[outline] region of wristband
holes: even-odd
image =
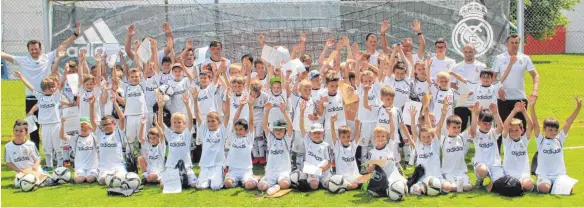
[[[424,34],[420,32],[421,33],[417,33],[418,36]]]
[[[77,36],[81,35],[76,32],[74,32],[74,36],[79,37]]]

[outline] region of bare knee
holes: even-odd
[[[251,190],[256,188],[256,183],[252,181],[249,180],[245,182],[244,185],[245,189]]]
[[[93,183],[96,179],[96,177],[94,176],[90,176],[86,177],[85,181],[89,183]]]
[[[310,181],[310,185],[311,189],[315,190],[319,188],[319,181],[315,180],[311,180],[313,181]]]
[[[265,183],[260,183],[258,186],[258,190],[261,191],[266,191],[268,189],[268,185]]]
[[[86,178],[81,176],[78,176],[74,178],[75,183],[81,183],[85,182]]]
[[[534,187],[533,181],[532,180],[528,180],[526,179],[521,182],[522,186],[525,191],[532,191]]]
[[[224,182],[224,186],[227,188],[232,188],[233,186],[234,181],[233,180],[228,178],[228,180],[227,178]]]
[[[353,190],[358,188],[358,184],[356,183],[351,183],[353,184],[349,184],[347,187],[347,190]]]
[[[471,185],[464,185],[463,188],[464,191],[467,192],[472,190],[473,189]]]
[[[281,180],[279,183],[281,189],[286,189],[290,187],[290,182],[287,180]]]
[[[154,174],[149,174],[148,176],[147,174],[146,180],[149,182],[154,182],[158,181],[158,175]]]
[[[538,185],[538,191],[541,193],[549,193],[550,189],[550,185],[546,183]]]

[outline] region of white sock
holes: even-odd
[[[303,164],[304,158],[303,153],[296,153],[296,160],[297,168],[298,170],[302,170],[303,166]]]
[[[267,143],[266,145],[266,140],[262,138],[262,139],[257,141],[258,145],[259,155],[261,157],[265,157],[266,149]]]
[[[50,154],[45,154],[45,158],[46,166],[52,168],[53,168],[53,158],[52,156],[54,155]]]
[[[416,155],[417,154],[415,150],[416,149],[412,149],[411,153],[410,151],[409,165],[413,165],[411,166],[415,165],[415,161]]]
[[[62,151],[58,151],[56,156],[57,158],[56,157],[57,161],[57,167],[63,167],[63,153]]]
[[[259,147],[257,146],[259,145],[258,142],[258,138],[255,138],[254,141],[252,149],[252,154],[254,158],[259,157],[260,157]]]
[[[403,148],[404,157],[404,161],[409,161],[411,154],[410,156],[411,150],[410,145],[407,143],[406,143]]]

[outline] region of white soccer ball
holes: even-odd
[[[129,189],[136,190],[140,185],[140,179],[139,175],[133,172],[128,172],[125,176],[124,180],[122,183],[121,187],[124,189]]]
[[[305,174],[303,173],[302,172],[298,170],[295,170],[291,172],[290,176],[290,180],[291,184],[293,187],[297,187],[298,186],[298,182],[300,179],[302,174]]]
[[[20,189],[24,192],[28,192],[34,190],[37,186],[37,176],[31,173],[30,173],[23,175],[19,182],[20,186]]]
[[[105,178],[106,186],[112,188],[116,188],[121,187],[121,186],[124,176],[116,172],[117,173],[108,173]]]
[[[162,85],[158,88],[162,95],[164,95],[164,101],[166,102],[173,96],[175,92],[173,87],[165,84],[166,85]]]
[[[64,167],[57,167],[51,176],[51,179],[59,184],[64,184],[70,182],[71,178],[71,172],[68,168]]]
[[[399,201],[404,199],[406,194],[407,194],[407,187],[406,182],[401,180],[397,180],[397,181],[390,182],[390,184],[387,189],[387,194],[391,201]]]
[[[14,181],[15,187],[18,188],[20,187],[20,179],[26,174],[22,173],[17,173],[15,176]]]
[[[345,192],[347,188],[347,183],[342,175],[335,175],[331,177],[328,182],[328,190],[332,193],[337,193],[339,194]]]
[[[426,186],[427,188],[427,192],[425,193],[429,196],[435,196],[440,194],[441,188],[441,180],[435,177],[430,177],[427,182]]]

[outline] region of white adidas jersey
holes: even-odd
[[[324,90],[320,96],[319,98],[321,97],[328,96],[328,102],[325,102],[324,111],[324,129],[329,131],[331,127],[330,123],[331,117],[335,114],[337,114],[337,120],[335,123],[335,127],[340,127],[346,125],[346,120],[345,115],[344,104],[341,92],[338,91],[336,95],[332,96],[328,95],[328,90]],[[326,141],[324,142],[331,143],[333,142],[332,141]]]
[[[567,173],[565,166],[563,146],[567,136],[562,129],[555,138],[551,139],[547,138],[540,134],[536,139],[536,143],[538,152],[537,161],[538,159],[538,165],[536,171],[536,175],[544,175],[548,176],[563,175]]]
[[[304,116],[304,128],[306,129],[310,129],[310,128],[313,123],[308,117],[310,114],[314,114],[316,111],[316,105],[315,101],[310,98],[308,99],[310,100],[305,100],[300,96],[296,95],[292,95],[290,103],[292,111],[293,130],[296,131],[301,131],[300,126],[300,116]],[[302,102],[305,101],[306,103],[305,115],[300,115],[300,110],[301,102]]]
[[[39,107],[38,118],[38,123],[42,125],[43,124],[59,123],[61,119],[59,112],[60,101],[62,97],[61,93],[58,91],[51,95],[46,95],[40,92],[34,91],[33,93],[35,97],[36,97],[38,101],[37,106]]]
[[[418,79],[414,79],[412,83],[412,87],[411,88],[412,92],[411,92],[413,100],[420,102],[421,102],[423,95],[424,97],[429,88],[428,87],[429,85],[427,81],[419,81]]]
[[[126,100],[126,106],[124,114],[126,116],[144,115],[146,111],[146,106],[145,91],[144,82],[139,83],[141,84],[133,85],[129,84],[125,89],[124,99]]]
[[[245,169],[252,169],[253,167],[252,162],[252,158],[250,157],[254,143],[254,137],[255,139],[254,131],[250,129],[248,134],[242,137],[237,136],[232,130],[231,137],[232,137],[231,142],[231,146],[230,146],[227,158],[228,165],[230,168]]]
[[[197,97],[200,114],[201,118],[205,120],[208,113],[213,111],[217,111],[218,106],[215,105],[215,97],[217,89],[217,85],[214,83],[209,83],[209,84],[206,88],[202,89],[199,87],[198,95]]]
[[[224,96],[223,100],[224,102],[228,102],[230,109],[229,123],[228,128],[232,128],[233,124],[233,120],[238,109],[240,104],[240,100],[245,97],[249,99],[249,93],[245,91],[238,95],[234,94],[236,93],[232,93],[230,100],[227,100],[227,96]],[[240,119],[244,119],[248,121],[250,116],[249,107],[247,103],[246,103],[242,110],[240,114]]]
[[[75,152],[75,169],[97,169],[99,164],[98,155],[98,148],[99,142],[95,134],[92,133],[85,137],[77,134],[71,137],[69,143],[72,144],[72,148]]]
[[[160,77],[159,82],[159,86],[162,85],[167,84],[169,80],[170,80],[174,79],[172,73],[170,72],[168,73],[159,73]]]
[[[263,122],[264,112],[264,107],[269,101],[270,97],[267,92],[261,91],[259,97],[255,98],[253,106],[253,109],[254,123],[258,125],[259,126],[264,123]],[[279,106],[279,102],[276,104],[272,103],[272,108],[270,111],[270,116],[272,116],[272,112],[277,111],[281,114]],[[233,115],[237,112],[232,112]]]
[[[396,151],[398,145],[390,140],[386,144],[383,148],[379,149],[376,147],[370,150],[369,155],[369,160],[386,160],[390,162],[384,167],[382,167],[386,174],[389,175],[396,169],[395,164],[396,161],[395,156],[395,149]]]
[[[275,95],[271,92],[267,92],[269,99],[268,97],[268,102],[272,103],[272,106],[279,106],[281,102],[285,102],[288,107],[288,102],[286,92],[284,91],[279,95]],[[279,107],[277,108],[273,107],[270,111],[270,113],[268,119],[268,123],[272,123],[278,120],[285,120],[284,115]],[[259,120],[261,119],[256,116],[255,118]],[[258,116],[261,117],[263,116]]]
[[[200,167],[204,167],[225,166],[225,142],[227,138],[228,134],[226,129],[222,124],[218,129],[214,131],[209,130],[206,124],[200,125],[197,137],[200,137],[202,142],[202,149],[201,158],[199,164]]]
[[[517,178],[524,176],[530,175],[530,167],[529,162],[528,149],[529,141],[525,135],[522,135],[520,139],[516,141],[512,139],[508,136],[503,138],[504,154],[505,160],[504,158],[503,167],[506,174],[513,176]]]
[[[389,118],[389,114],[387,113],[386,106],[380,105],[382,106],[376,106],[372,108],[372,110],[376,116],[376,127],[379,126],[383,127],[388,131],[386,132],[390,132],[390,126],[389,128],[390,120],[391,119],[392,119],[394,124],[394,133],[393,137],[394,141],[399,141],[399,127],[402,122],[403,122],[402,111],[397,108],[394,106],[391,107],[392,116],[393,118]]]
[[[318,167],[322,167],[330,162],[330,155],[331,151],[330,147],[328,143],[324,141],[322,141],[319,143],[314,142],[308,134],[307,133],[304,137],[304,145],[306,153],[304,157],[305,163]]]
[[[395,106],[400,109],[404,106],[405,103],[409,98],[411,91],[411,81],[408,79],[401,80],[397,80],[395,79],[395,75],[390,76],[392,77],[385,77],[383,84],[386,85],[391,86],[395,91],[394,106]]]
[[[472,95],[472,99],[473,103],[478,102],[479,102],[482,108],[484,109],[488,109],[490,104],[497,104],[497,92],[499,88],[499,87],[495,85],[491,85],[487,87],[485,87],[480,84],[476,86],[476,88],[472,90],[473,94]]]
[[[432,80],[436,80],[438,73],[444,71],[448,72],[452,71],[452,70],[456,64],[455,60],[452,59],[448,57],[445,57],[444,60],[440,60],[435,56],[433,57],[432,58],[432,63],[430,67],[431,77]]]
[[[40,160],[40,155],[34,143],[30,140],[26,140],[23,144],[15,144],[13,140],[5,144],[5,161],[11,163],[15,166],[20,169],[33,168],[36,160]]]
[[[146,149],[147,155],[147,168],[149,173],[162,173],[163,170],[164,172],[164,167],[165,163],[164,162],[166,151],[166,145],[164,141],[160,142],[155,146],[151,144],[150,144],[147,139],[145,143]]]
[[[287,134],[283,139],[277,139],[273,133],[269,132],[270,133],[266,133],[268,146],[267,151],[267,156],[268,160],[265,169],[265,175],[270,175],[276,173],[283,173],[291,171],[290,146],[290,139]]]
[[[123,138],[125,138],[124,132],[120,130],[116,126],[116,129],[109,135],[104,132],[100,129],[97,130],[96,135],[99,139],[99,169],[105,170],[110,169],[121,168],[125,167],[123,151],[124,145]]]
[[[95,101],[94,107],[95,113],[95,119],[100,120],[101,120],[100,100],[102,93],[101,88],[100,88],[96,86],[92,91],[88,91],[84,88],[80,88],[79,90],[81,97],[80,95],[79,109],[80,117],[85,117],[90,118],[90,111],[89,109],[90,105],[89,101],[89,97],[94,96],[96,100]]]
[[[336,164],[336,174],[342,175],[346,177],[352,178],[359,174],[359,168],[358,168],[355,156],[356,152],[358,146],[356,144],[354,140],[351,141],[348,146],[344,146],[340,140],[336,140],[334,148],[334,160]]]
[[[441,135],[440,142],[442,150],[442,174],[461,174],[467,172],[467,168],[465,160],[465,156],[467,152],[468,132],[469,131],[465,131],[458,136],[450,137],[446,135]]]
[[[142,84],[144,89],[144,94],[146,102],[146,111],[144,112],[150,112],[154,110],[152,109],[156,103],[156,95],[155,90],[159,88],[160,84],[160,73],[156,72],[150,77],[146,77]]]
[[[425,145],[421,140],[417,139],[415,146],[416,153],[417,159],[416,161],[417,165],[422,165],[425,169],[425,175],[430,176],[437,177],[441,177],[441,172],[440,149],[440,140],[434,138],[429,145]]]
[[[179,160],[183,160],[186,168],[192,168],[193,164],[191,160],[190,154],[192,137],[192,131],[187,128],[181,133],[177,133],[172,130],[167,126],[164,131],[164,136],[167,142],[168,146],[168,155],[167,160],[165,166],[167,168],[175,168]]]
[[[478,162],[487,165],[497,166],[501,166],[501,160],[497,144],[497,140],[501,134],[497,134],[495,127],[491,129],[486,133],[481,132],[477,127],[476,134],[476,138],[473,138],[473,142],[475,147],[475,155],[473,159],[474,162]]]
[[[448,90],[444,90],[440,89],[437,85],[432,85],[431,88],[430,92],[432,96],[432,100],[430,104],[431,111],[434,113],[436,120],[435,122],[436,126],[440,119],[442,114],[441,110],[444,104],[444,99],[445,97],[449,97],[447,105],[449,105],[449,109],[445,118],[453,114],[453,104],[454,92],[449,88]],[[446,118],[444,122],[443,126],[446,126]]]
[[[184,78],[178,81],[177,81],[173,79],[167,82],[169,86],[173,87],[174,91],[174,93],[170,98],[171,103],[166,105],[171,113],[181,112],[182,113],[187,114],[187,110],[182,100],[182,97],[184,93],[188,93],[190,94],[189,90],[195,84],[192,82],[187,78]],[[193,106],[192,99],[190,99],[191,101],[190,106]]]
[[[356,93],[359,97],[359,102],[358,115],[357,115],[361,123],[368,124],[372,124],[377,122],[376,118],[377,116],[377,112],[372,109],[373,110],[368,110],[368,109],[364,107],[364,101],[363,99],[364,91],[362,83],[358,88]],[[371,106],[377,106],[381,105],[380,94],[380,90],[381,86],[379,82],[375,82],[368,91],[368,95],[367,96],[368,100],[368,104]]]

